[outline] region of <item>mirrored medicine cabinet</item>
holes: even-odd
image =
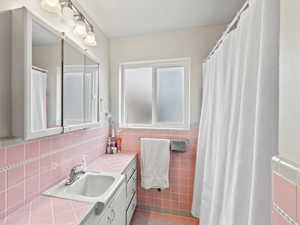
[[[12,137],[28,140],[96,126],[99,124],[99,59],[89,52],[83,49],[70,39],[62,34],[34,15],[25,8],[13,10],[0,13],[0,25],[7,33],[0,35],[0,46],[3,50],[0,55],[0,141],[5,138]]]

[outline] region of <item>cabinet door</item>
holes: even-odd
[[[26,8],[21,8],[12,11],[12,50],[11,87],[12,125],[11,136],[28,140],[62,133],[62,105],[61,107],[62,93],[62,34],[30,13]]]
[[[128,207],[126,214],[126,217],[127,225],[129,225],[132,219],[134,212],[136,208],[137,201],[137,197],[136,194],[135,194],[131,201],[129,206]]]
[[[126,192],[125,185],[123,185],[120,193],[114,201],[112,205],[111,206],[111,212],[112,224],[110,225],[124,225],[126,224],[125,220],[126,216]]]
[[[101,217],[101,218],[97,224],[98,225],[111,225],[112,221],[111,223],[110,211],[109,210],[105,210],[105,211]]]
[[[108,205],[104,212],[102,217],[97,225],[126,225],[125,215],[126,211],[126,189],[124,183],[120,188],[115,195],[113,199]]]

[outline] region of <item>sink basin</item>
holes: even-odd
[[[119,186],[124,180],[124,176],[119,174],[99,173],[100,172],[87,171],[86,173],[80,176],[80,178],[70,185],[65,185],[67,179],[64,180],[55,185],[42,194],[44,195],[61,198],[74,200],[79,201],[96,203],[97,202],[106,204],[112,196]]]
[[[66,189],[66,193],[83,196],[90,197],[98,197],[102,195],[106,192],[113,183],[115,179],[114,177],[110,176],[103,176],[103,175],[87,173],[83,177],[68,188]]]

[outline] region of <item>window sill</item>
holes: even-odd
[[[142,129],[147,130],[172,130],[183,131],[187,131],[191,130],[191,129],[190,125],[189,127],[182,127],[178,128],[174,127],[142,127],[144,126],[139,127],[123,126],[119,126],[119,129],[127,129],[138,130]]]
[[[101,123],[99,122],[93,122],[89,123],[86,123],[74,125],[69,125],[64,127],[64,133],[68,133],[80,130],[92,128],[96,127],[100,127],[101,125]]]

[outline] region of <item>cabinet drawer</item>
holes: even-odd
[[[131,201],[131,202],[127,210],[126,215],[127,221],[127,225],[129,225],[133,216],[137,203],[137,199],[136,194],[135,194]]]
[[[129,204],[131,199],[132,199],[132,196],[136,193],[137,185],[137,172],[135,171],[133,175],[131,177],[127,184],[127,195],[126,193],[127,199],[127,205]]]
[[[134,158],[125,171],[124,175],[125,175],[127,183],[129,181],[131,177],[134,173],[136,170],[136,158]]]

